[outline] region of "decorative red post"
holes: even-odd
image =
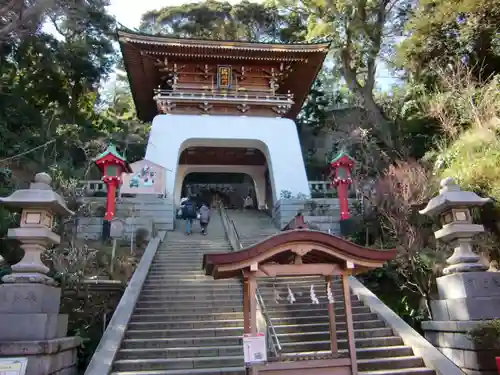
[[[107,149],[94,160],[97,166],[103,174],[102,181],[106,184],[107,190],[106,209],[104,219],[106,221],[111,221],[115,214],[115,197],[117,189],[122,183],[121,176],[123,172],[132,173],[132,169],[124,157],[119,154],[115,146],[110,143]]]
[[[348,202],[348,194],[349,186],[352,182],[351,173],[355,163],[354,159],[342,151],[330,162],[330,169],[332,181],[332,186],[336,186],[338,195],[340,207],[340,220],[345,220],[350,218]]]

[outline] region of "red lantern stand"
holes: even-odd
[[[332,181],[332,187],[336,187],[337,190],[340,208],[340,222],[341,222],[350,218],[348,198],[349,187],[352,183],[351,173],[355,163],[354,159],[344,152],[340,152],[330,163],[330,174]]]
[[[122,182],[121,177],[122,173],[132,173],[132,170],[129,164],[123,156],[119,154],[116,148],[113,144],[109,144],[106,150],[94,160],[95,163],[103,175],[102,180],[106,185],[107,189],[106,206],[102,234],[102,240],[108,239],[110,235],[110,231],[111,221],[115,215],[116,197],[116,193]]]

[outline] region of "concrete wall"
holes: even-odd
[[[309,188],[300,145],[295,123],[290,119],[276,118],[236,116],[163,115],[157,115],[153,121],[145,158],[170,170],[175,179],[167,179],[166,184],[167,193],[176,197],[175,203],[179,203],[180,197],[176,192],[179,168],[178,162],[181,152],[185,149],[191,147],[235,147],[256,148],[263,152],[266,157],[269,166],[271,183],[274,197],[273,202],[278,202],[280,191],[285,190],[291,191],[295,195],[300,193],[309,194]]]
[[[339,220],[340,215],[339,200],[336,198],[315,198],[306,200],[294,199],[281,199],[274,206],[272,215],[274,224],[280,229],[283,229],[293,218],[300,211],[304,216],[305,222],[318,227],[318,230],[326,231],[330,230],[333,233],[340,233]],[[307,206],[310,201],[314,201],[318,205],[328,206],[328,211],[326,214],[318,213],[320,214],[311,215]],[[350,203],[353,204],[355,200],[350,200]]]

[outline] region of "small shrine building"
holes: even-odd
[[[145,158],[171,171],[165,181],[167,194],[172,195],[176,204],[180,201],[184,178],[191,173],[246,173],[254,180],[256,198],[259,207],[272,206],[279,198],[281,190],[289,190],[293,195],[310,193],[297,130],[294,121],[323,62],[329,48],[329,43],[307,44],[278,44],[181,39],[119,31],[119,40],[138,115],[141,120],[153,122]]]

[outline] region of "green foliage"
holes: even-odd
[[[435,81],[436,75],[433,68],[444,67],[448,64],[455,64],[459,61],[472,67],[476,76],[485,78],[500,72],[500,45],[499,41],[500,27],[500,2],[496,0],[426,0],[419,3],[406,27],[409,36],[401,45],[399,52],[399,64],[413,74],[429,83]]]
[[[181,37],[224,40],[240,40],[270,42],[290,42],[303,41],[307,30],[306,18],[296,12],[283,13],[274,1],[259,3],[244,1],[233,5],[225,1],[208,0],[203,2],[189,3],[176,6],[168,6],[159,10],[147,12],[143,15],[140,29],[145,32],[167,34]]]
[[[449,75],[448,82],[459,82],[460,84],[449,84],[446,91],[438,91],[430,101],[429,108],[432,115],[437,118],[446,136],[434,151],[428,153],[427,158],[434,161],[434,173],[440,177],[453,176],[464,189],[472,190],[484,196],[489,196],[500,201],[500,76],[496,76],[485,84],[473,81],[469,76],[454,76]]]
[[[483,349],[494,350],[500,350],[500,319],[496,319],[489,321],[480,323],[478,326],[468,332],[469,337],[473,343]]]

